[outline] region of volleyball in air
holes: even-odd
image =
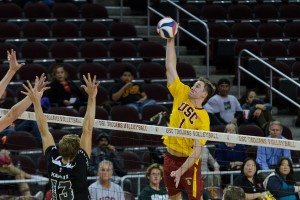
[[[167,39],[171,38],[175,36],[178,30],[178,25],[176,21],[169,17],[165,17],[158,22],[157,27],[157,32],[162,38]]]

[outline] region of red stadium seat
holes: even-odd
[[[27,150],[38,149],[38,144],[36,140],[32,134],[28,132],[24,131],[15,131],[10,134],[7,135],[6,140],[6,148],[11,151],[22,151]]]
[[[15,155],[11,157],[14,165],[16,166],[20,165],[20,168],[24,171],[30,174],[36,174],[36,167],[34,161],[29,156],[21,155]]]
[[[51,18],[51,10],[48,5],[47,5],[43,3],[37,2],[39,3],[27,2],[24,7],[23,9],[24,11],[25,17],[31,19],[42,19]]]
[[[141,165],[142,163],[139,156],[135,153],[131,151],[124,151],[119,153],[121,157],[122,157],[124,161],[124,165],[127,169],[129,171],[140,171],[142,170]]]
[[[81,15],[84,18],[90,19],[101,18],[108,18],[108,14],[107,10],[104,5],[100,4],[92,3],[85,3],[80,7]]]
[[[79,18],[79,11],[78,7],[74,4],[72,3],[55,3],[52,8],[53,17],[61,19],[70,18]]]
[[[29,42],[25,43],[21,46],[21,50],[22,58],[27,59],[45,59],[49,58],[49,51],[48,47],[44,44],[39,42]]]
[[[99,63],[83,63],[79,65],[79,76],[82,77],[84,75],[88,76],[87,75],[89,72],[92,77],[96,74],[97,80],[102,79],[107,79],[107,71],[106,67]]]
[[[110,111],[111,120],[116,121],[128,122],[135,123],[140,123],[141,121],[139,117],[139,114],[137,110],[131,107],[124,105],[115,105],[117,106],[113,106]]]

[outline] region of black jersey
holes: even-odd
[[[88,187],[87,179],[88,157],[85,151],[82,149],[79,150],[73,161],[65,165],[64,166],[62,162],[62,158],[59,154],[58,148],[55,146],[51,146],[46,149],[45,155],[47,164],[48,174],[51,186],[52,196],[52,200],[89,200],[90,198]]]

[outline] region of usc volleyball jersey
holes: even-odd
[[[172,111],[170,118],[170,122],[169,127],[178,128],[209,131],[210,123],[208,114],[204,108],[195,108],[191,101],[189,100],[188,96],[189,90],[190,92],[190,87],[184,84],[180,80],[178,76],[171,85],[168,85],[168,88],[174,99]],[[193,139],[180,137],[168,136],[163,136],[164,141],[163,143],[169,148],[176,151],[188,156],[192,153],[194,141]],[[199,142],[205,145],[206,141],[199,139]]]
[[[88,157],[86,153],[83,149],[79,149],[79,150],[73,161],[65,165],[64,166],[62,162],[62,158],[59,154],[58,148],[55,146],[51,146],[47,148],[45,155],[48,171],[48,175],[51,187],[52,196],[52,200],[90,200],[90,197],[88,189],[87,177]]]

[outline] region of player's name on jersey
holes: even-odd
[[[51,177],[58,178],[59,179],[68,180],[69,178],[68,174],[64,175],[60,175],[53,172],[51,173]]]

